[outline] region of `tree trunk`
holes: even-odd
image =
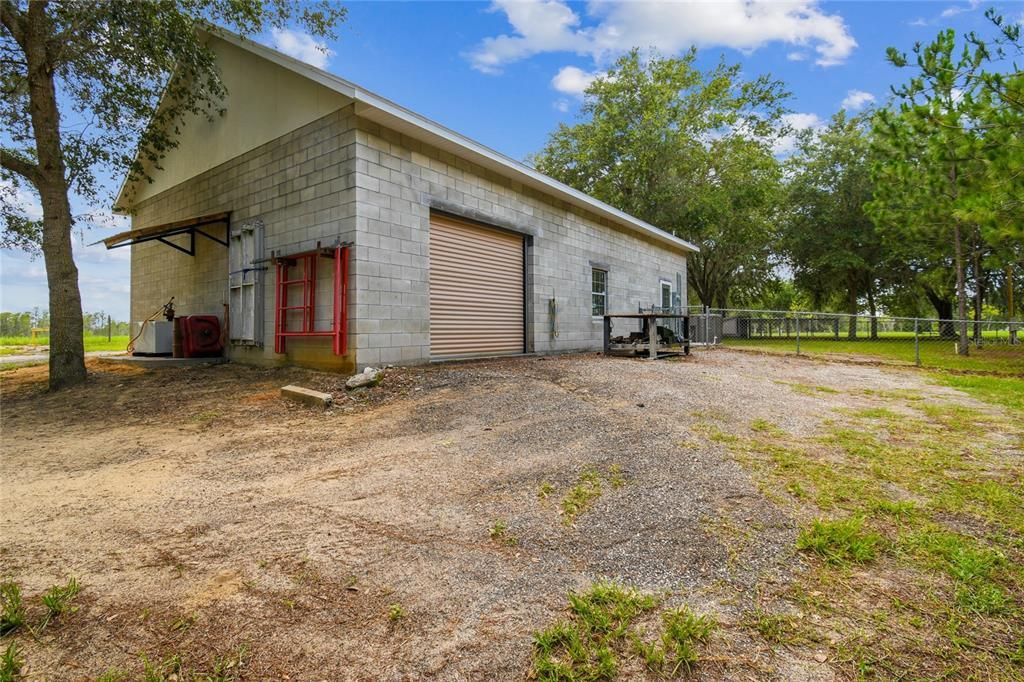
[[[925,286],[923,289],[926,297],[935,310],[939,323],[939,332],[940,338],[948,339],[955,338],[956,334],[954,325],[951,321],[953,317],[953,303],[947,299],[942,297],[929,287]]]
[[[86,379],[82,310],[77,268],[73,259],[71,236],[73,220],[68,197],[69,190],[59,128],[60,121],[48,49],[50,28],[44,1],[28,4],[25,54],[28,65],[31,117],[38,158],[35,185],[40,195],[43,212],[42,248],[47,274],[50,320],[49,388],[55,390],[81,383]]]

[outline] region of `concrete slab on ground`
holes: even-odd
[[[129,365],[146,368],[181,367],[221,364],[228,362],[228,358],[222,357],[190,358],[181,358],[150,356],[136,356],[123,355],[119,356],[109,356],[100,358],[101,362],[108,363]]]

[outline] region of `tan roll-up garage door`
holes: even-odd
[[[430,332],[431,356],[435,358],[522,353],[524,349],[523,237],[483,227],[436,214],[431,216],[429,249],[430,261]]]

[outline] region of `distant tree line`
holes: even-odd
[[[695,243],[702,249],[688,260],[689,302],[716,307],[800,308],[860,314],[957,319],[1020,316],[1013,297],[1024,292],[1024,74],[1013,62],[1024,55],[1020,26],[988,11],[991,35],[939,33],[932,43],[915,46],[910,57],[890,47],[888,62],[911,73],[906,84],[893,87],[891,101],[874,111],[853,115],[841,110],[825,126],[796,133],[788,124],[784,84],[767,76],[744,81],[739,66],[722,63],[707,72],[697,69],[695,50],[677,59],[630,52],[587,89],[579,123],[560,126],[532,161],[539,170]],[[967,324],[957,325],[961,352],[967,352]],[[795,146],[787,157],[779,150],[795,136]]]
[[[30,336],[32,328],[43,329],[49,329],[50,317],[48,311],[36,308],[30,312],[0,312],[0,336],[7,337],[15,337]],[[100,311],[83,315],[83,326],[85,335],[108,335],[108,325],[111,336],[124,336],[129,334],[129,322],[113,320],[107,313]]]

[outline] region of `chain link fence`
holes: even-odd
[[[815,312],[701,308],[691,307],[685,311],[689,316],[689,338],[695,346],[740,348],[771,352],[830,357],[847,360],[1024,375],[1024,322],[1005,320],[948,320]],[[966,330],[967,344],[966,353],[961,352],[961,330]]]

